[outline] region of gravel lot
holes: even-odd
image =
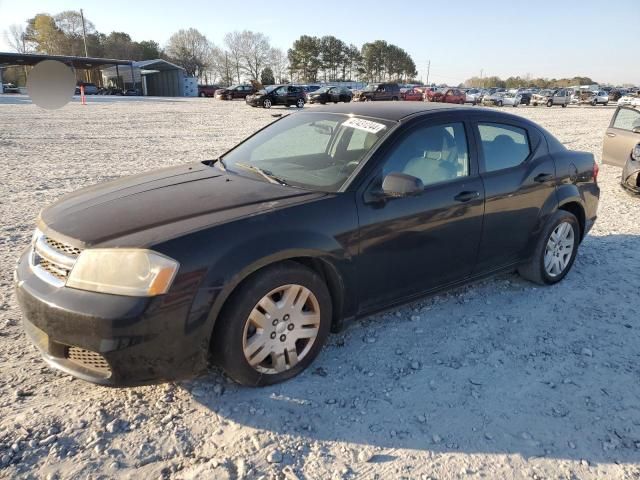
[[[210,99],[172,99],[90,98],[88,107],[75,102],[56,112],[41,111],[22,96],[0,96],[0,411],[0,477],[13,478],[315,478],[468,478],[613,479],[640,478],[640,294],[640,199],[625,194],[618,185],[620,170],[604,166],[599,174],[602,191],[599,221],[582,245],[572,272],[557,286],[540,289],[512,273],[352,323],[344,332],[330,337],[329,344],[307,373],[287,383],[262,389],[239,388],[213,369],[193,381],[132,389],[107,389],[50,370],[23,335],[12,285],[13,263],[29,241],[39,209],[66,193],[94,183],[163,166],[211,158],[272,119],[282,109],[252,109],[239,102],[223,102]],[[530,108],[506,109],[540,122],[570,148],[591,151],[600,159],[603,135],[613,112],[613,108]]]

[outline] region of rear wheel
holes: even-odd
[[[331,299],[325,283],[315,272],[295,262],[285,262],[266,268],[247,281],[232,297],[223,312],[215,331],[212,345],[214,358],[231,378],[244,385],[259,386],[277,383],[295,376],[307,367],[319,353],[329,332],[332,312]]]
[[[394,96],[393,98],[392,96],[392,101],[398,101],[399,100],[398,97]]]
[[[304,99],[300,98],[296,101],[296,107],[299,108],[303,108],[305,104],[305,103]]]
[[[522,265],[518,269],[519,274],[524,278],[538,284],[547,285],[556,283],[563,279],[571,268],[577,253],[581,233],[577,218],[572,214],[563,210],[559,210],[552,215],[539,238],[530,261]]]
[[[567,106],[566,102],[565,104],[564,102],[562,105],[562,108],[566,108]]]
[[[205,92],[202,92],[198,95],[201,97],[206,97],[206,96]]]

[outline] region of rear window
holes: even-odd
[[[530,148],[528,136],[525,129],[509,125],[493,123],[479,123],[478,128],[480,135],[485,164],[485,170],[489,172],[501,170],[513,167],[522,163],[530,155]]]

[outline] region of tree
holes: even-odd
[[[53,55],[61,55],[66,54],[65,48],[66,40],[63,32],[57,26],[53,17],[47,14],[37,14],[36,16],[28,20],[25,34],[25,40],[32,43],[37,52]]]
[[[286,55],[281,49],[277,48],[272,48],[270,52],[270,60],[269,62],[273,71],[277,83],[285,83],[285,77],[288,67],[288,60]]]
[[[231,62],[231,66],[237,78],[237,82],[241,83],[241,75],[243,55],[243,40],[241,32],[235,32],[227,33],[224,38],[224,42],[228,50],[227,55],[227,62]]]
[[[25,27],[22,25],[16,24],[11,25],[6,33],[7,33],[8,42],[12,49],[19,53],[28,53],[34,50],[34,46],[31,41],[27,41],[27,36]]]
[[[160,47],[158,43],[152,40],[138,42],[140,54],[140,60],[145,60],[156,59],[161,57],[161,52]]]
[[[124,32],[112,32],[103,40],[103,55],[108,58],[140,60],[141,55],[141,50],[140,45],[132,41],[130,35]]]
[[[183,67],[188,75],[199,77],[207,68],[207,63],[211,57],[211,50],[214,46],[204,35],[194,28],[186,30],[182,29],[172,35],[169,39],[166,49],[166,53],[171,60]]]
[[[268,67],[267,67],[262,70],[260,77],[260,82],[264,85],[272,85],[276,83],[272,69]]]
[[[291,73],[296,74],[301,81],[306,82],[315,82],[317,78],[319,68],[321,67],[320,54],[320,40],[316,37],[303,35],[294,42],[292,48],[289,49],[287,54],[289,61]]]
[[[320,54],[320,60],[324,75],[324,81],[338,80],[338,73],[340,65],[342,65],[344,61],[346,45],[343,41],[333,36],[324,36],[319,40]]]
[[[269,63],[269,56],[271,49],[268,38],[263,34],[245,30],[240,34],[241,42],[240,56],[242,64],[242,69],[246,71],[250,79],[257,81],[263,68]]]

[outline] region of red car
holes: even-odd
[[[456,88],[443,88],[441,89],[427,92],[427,101],[434,102],[449,103],[460,104],[464,104],[466,99],[465,93],[460,90]]]
[[[414,88],[411,88],[406,90],[400,94],[402,100],[409,101],[422,101],[423,99],[423,93],[418,90]]]
[[[219,86],[215,85],[198,85],[198,96],[201,97],[214,97],[216,90],[220,88]]]

